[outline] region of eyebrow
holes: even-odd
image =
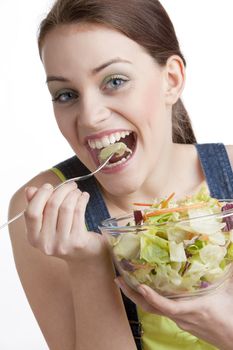
[[[46,84],[47,83],[54,81],[67,82],[69,81],[69,80],[63,77],[57,76],[48,76],[46,80]]]
[[[124,59],[118,58],[114,58],[110,60],[93,69],[92,70],[91,72],[93,76],[94,75],[98,73],[102,70],[111,65],[115,63],[126,63],[131,64],[133,63],[129,61]],[[54,81],[67,82],[69,82],[69,80],[61,76],[48,76],[46,80],[46,83]]]
[[[92,70],[92,73],[93,75],[99,72],[107,67],[112,64],[121,62],[122,63],[126,63],[131,64],[133,63],[129,61],[124,59],[118,58],[114,58],[110,60],[97,67]]]

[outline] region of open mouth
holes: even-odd
[[[120,142],[124,143],[129,150],[124,152],[124,154],[120,155],[114,154],[107,165],[106,164],[105,168],[111,168],[119,165],[125,162],[130,158],[131,158],[136,146],[136,142],[137,138],[135,133],[133,132],[127,131],[124,131],[120,132],[116,132],[104,137],[100,139],[92,140],[88,140],[88,143],[91,154],[93,158],[97,165],[98,165],[102,162],[101,161],[99,156],[101,151],[105,148],[115,143],[120,143]]]

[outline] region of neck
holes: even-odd
[[[168,196],[175,190],[177,183],[180,183],[179,174],[180,172],[176,169],[182,169],[181,164],[180,154],[181,149],[180,145],[175,144],[171,143],[166,143],[166,149],[163,148],[163,152],[160,152],[157,160],[156,161],[157,166],[150,170],[150,174],[139,188],[135,192],[124,195],[118,195],[118,196],[108,192],[103,188],[102,189],[103,194],[107,205],[117,212],[121,215],[128,213],[132,211],[133,206],[132,204],[136,202],[151,203],[153,202],[155,198],[160,198]]]

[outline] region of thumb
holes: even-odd
[[[177,301],[169,299],[160,295],[151,288],[145,284],[141,284],[137,289],[138,292],[143,295],[147,302],[156,309],[158,310],[167,316],[171,318],[175,315],[182,311],[184,309],[185,311],[185,303],[182,304]]]
[[[75,235],[78,231],[79,233],[79,238],[81,237],[81,233],[85,233],[84,236],[85,240],[87,238],[86,233],[87,229],[86,228],[85,219],[85,215],[86,207],[88,203],[90,197],[89,193],[85,192],[80,192],[80,196],[78,197],[74,214],[75,214],[73,218],[73,222],[71,230]]]
[[[31,200],[34,196],[38,190],[38,188],[33,186],[29,187],[26,187],[25,190],[25,194],[27,202],[31,201]]]

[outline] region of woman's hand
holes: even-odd
[[[76,183],[72,182],[61,187],[54,191],[53,186],[49,184],[44,184],[41,188],[31,187],[25,189],[28,205],[25,212],[25,217],[28,239],[31,245],[47,255],[55,256],[68,261],[76,259],[84,259],[88,258],[90,261],[90,256],[98,255],[101,251],[103,244],[102,236],[92,232],[87,232],[85,224],[85,212],[87,204],[89,200],[89,194],[85,192],[81,192],[77,187]]]
[[[208,295],[187,300],[172,300],[161,296],[146,285],[141,285],[138,289],[138,293],[126,285],[121,276],[115,280],[122,290],[124,294],[136,304],[140,306],[144,311],[161,315],[168,317],[174,321],[182,329],[212,344],[222,350],[232,350],[233,346],[233,281],[228,281],[225,285],[214,292]]]

